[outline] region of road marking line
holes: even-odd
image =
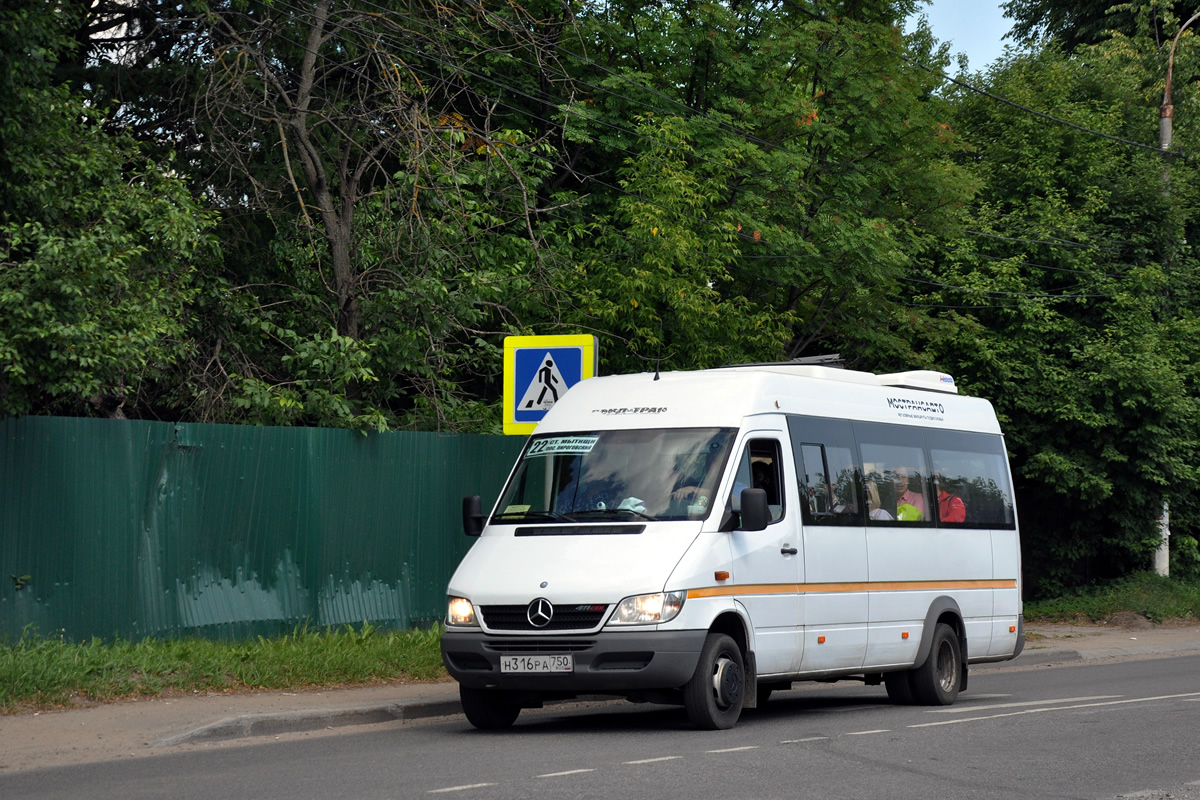
[[[706,753],[723,753],[743,751],[756,749],[760,746],[742,746],[736,747],[722,749],[718,749],[706,751]]]
[[[666,756],[662,757],[624,762],[622,763],[630,765],[653,763],[683,758],[680,756]]]
[[[911,728],[920,728],[994,719],[998,718],[1057,711],[1148,702],[1200,697],[1200,692],[1118,700],[1105,702],[1081,704],[1077,705],[1047,708],[1036,708],[994,715],[951,720],[907,726]]]
[[[437,789],[428,791],[428,793],[442,793],[453,792],[486,787],[493,786],[496,784],[490,783],[479,783],[477,784],[466,785]]]
[[[860,731],[854,732],[849,732],[842,735],[853,736],[865,735],[888,732],[890,731],[886,729],[879,729],[877,730]]]
[[[820,736],[816,736],[814,737],[809,737],[800,739],[786,740],[780,741],[780,744],[802,743],[817,741],[826,740],[830,737]]]
[[[593,768],[585,768],[545,774],[534,776],[538,778],[545,778],[565,776],[590,772],[595,771]]]
[[[927,713],[966,713],[1005,708],[1011,708],[1083,702],[1114,699],[1124,697],[1121,695],[1078,697],[1046,700],[984,705],[969,705],[927,710]]]

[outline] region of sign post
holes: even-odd
[[[529,435],[545,414],[570,387],[583,380],[594,376],[598,373],[599,350],[596,337],[591,335],[559,335],[555,336],[509,336],[504,340],[504,407],[503,430],[506,435]]]

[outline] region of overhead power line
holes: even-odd
[[[1170,151],[1096,130],[1068,121],[1020,104],[999,95],[977,87],[955,78],[938,69],[930,67],[901,53],[895,54],[907,63],[940,77],[949,82],[975,93],[1017,109],[1034,116],[1092,135],[1137,148],[1150,151],[1160,155],[1183,158],[1185,154],[1181,151]]]

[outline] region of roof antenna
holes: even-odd
[[[655,361],[655,372],[653,380],[657,382],[660,378],[660,371],[662,344],[663,335],[662,334],[662,321],[660,317],[660,335],[658,347],[658,354]]]

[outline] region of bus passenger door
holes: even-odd
[[[802,621],[802,601],[797,588],[803,580],[803,556],[794,480],[789,477],[791,472],[786,443],[777,432],[754,432],[745,440],[727,506],[735,512],[740,508],[740,492],[746,488],[760,488],[766,490],[772,521],[764,531],[731,530],[729,534],[733,559],[733,578],[736,584],[735,597],[746,609],[754,629],[757,669],[760,676],[795,672],[800,662],[802,641],[799,632]]]
[[[804,653],[801,670],[806,673],[840,671],[862,667],[866,655],[869,618],[868,565],[862,481],[849,422],[829,418],[789,417],[788,422],[796,465],[804,529],[804,626],[802,630]]]

